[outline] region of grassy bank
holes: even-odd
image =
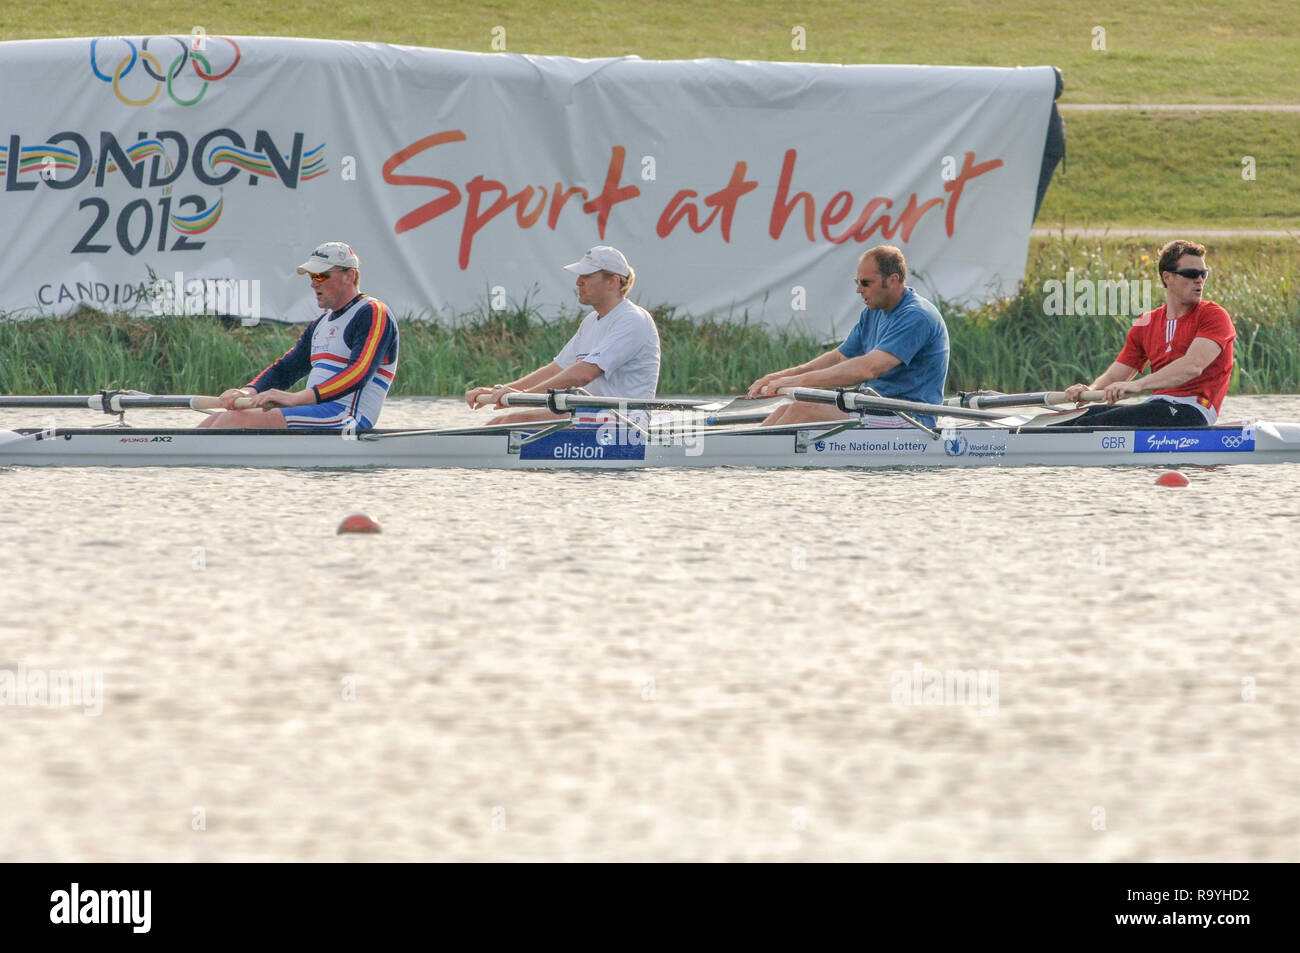
[[[122,386],[157,393],[207,393],[244,382],[291,346],[300,329],[269,324],[247,329],[215,318],[141,318],[85,312],[63,319],[0,322],[0,390],[9,393],[70,393]],[[1051,282],[1084,282],[1149,280],[1154,307],[1163,300],[1151,260],[1158,249],[1139,240],[1048,240],[1034,242],[1026,279],[1017,295],[969,311],[943,301],[953,347],[948,389],[1030,390],[1092,380],[1116,355],[1132,316],[1121,314],[1051,314]],[[1273,242],[1234,240],[1209,245],[1207,258],[1214,272],[1206,294],[1229,309],[1238,331],[1234,393],[1300,393],[1300,298],[1294,285],[1300,273],[1300,244],[1280,252]],[[578,316],[547,322],[526,311],[468,314],[451,326],[402,322],[402,360],[394,395],[455,395],[474,385],[507,380],[551,360],[576,327]],[[804,361],[824,349],[824,342],[801,333],[675,315],[669,308],[655,308],[663,349],[662,394],[734,394],[768,371]]]
[[[808,62],[1004,66],[1057,65],[1068,80],[1064,102],[1289,102],[1295,99],[1294,74],[1300,51],[1300,7],[1288,0],[1186,0],[1175,8],[1102,0],[1081,4],[1067,0],[912,0],[906,5],[907,25],[890,26],[890,9],[837,0],[801,5],[775,0],[728,0],[704,5],[693,0],[665,0],[650,7],[636,0],[610,0],[597,6],[572,2],[451,2],[447,0],[374,0],[306,18],[303,5],[267,5],[251,0],[225,0],[219,5],[191,0],[137,0],[128,6],[88,5],[70,0],[37,0],[0,8],[0,39],[110,35],[188,34],[198,24],[210,34],[299,36],[404,44],[488,52],[501,37],[508,52],[589,57],[635,54],[648,59],[726,58]],[[802,49],[791,30],[803,28]]]
[[[1216,229],[1288,229],[1300,234],[1300,113],[1150,113],[1137,111],[1114,113],[1066,113],[1067,161],[1057,168],[1035,223],[1038,228],[1096,228],[1200,225]],[[1254,166],[1242,165],[1247,156]]]

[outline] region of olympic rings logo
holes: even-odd
[[[223,36],[211,36],[206,39],[225,41],[233,49],[233,60],[223,71],[214,73],[209,58],[181,37],[144,37],[138,44],[124,37],[112,39],[125,44],[128,51],[110,72],[101,71],[97,48],[100,38],[91,39],[90,51],[91,69],[96,78],[112,85],[114,93],[123,104],[136,107],[149,105],[158,97],[164,87],[172,101],[181,106],[194,106],[202,100],[210,84],[228,76],[238,64],[242,54],[234,40]],[[143,73],[155,82],[153,91],[142,98],[131,98],[122,89],[122,81],[132,73],[138,63]],[[178,81],[188,63],[202,84],[197,94],[186,100],[178,90]],[[157,56],[149,50],[150,43],[167,41],[178,43],[180,51],[165,70]]]
[[[1222,438],[1222,443],[1225,447],[1234,449],[1241,446],[1244,441],[1243,436],[1231,435],[1227,435]]]

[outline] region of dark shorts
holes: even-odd
[[[1058,424],[1048,424],[1054,427],[1086,427],[1097,426],[1178,428],[1187,427],[1204,427],[1209,425],[1205,417],[1196,406],[1155,398],[1139,404],[1118,406],[1095,405],[1090,407],[1080,416]]]

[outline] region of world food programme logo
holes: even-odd
[[[969,446],[968,439],[962,435],[955,436],[944,439],[944,450],[946,455],[951,456],[962,456],[966,454]]]
[[[223,79],[232,73],[241,59],[241,52],[234,40],[223,36],[207,36],[198,27],[191,37],[147,37],[136,41],[123,37],[91,39],[90,64],[93,75],[99,80],[111,84],[114,93],[124,105],[139,107],[152,104],[165,87],[171,100],[179,106],[194,106],[202,100],[210,84]],[[165,69],[157,54],[165,56],[176,54]],[[186,67],[192,67],[192,77]]]

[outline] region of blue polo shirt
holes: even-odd
[[[862,356],[873,350],[884,351],[898,358],[901,363],[880,376],[866,383],[885,397],[942,404],[949,360],[949,340],[946,326],[937,306],[908,287],[896,307],[888,311],[866,308],[839,350],[847,358]]]

